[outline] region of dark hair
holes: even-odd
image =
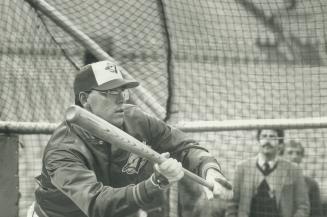
[[[283,144],[284,142],[284,130],[282,129],[272,129],[266,128],[266,129],[258,129],[257,134],[257,139],[259,142],[260,135],[262,131],[263,130],[267,130],[267,129],[272,130],[276,132],[279,139],[279,141],[278,139],[279,144]]]
[[[79,99],[79,95],[75,95],[75,105],[79,106],[83,108],[83,107]]]

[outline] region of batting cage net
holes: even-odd
[[[141,89],[132,96],[146,111],[175,126],[189,126],[185,123],[196,125],[194,129],[188,133],[212,152],[220,163],[226,176],[233,182],[237,166],[241,161],[257,155],[259,147],[256,137],[255,120],[266,120],[265,127],[274,122],[276,128],[280,119],[289,120],[289,125],[284,123],[285,135],[284,144],[299,143],[304,147],[304,156],[301,165],[304,175],[314,180],[320,190],[313,195],[320,199],[321,216],[326,215],[327,193],[327,124],[323,122],[317,125],[313,121],[327,117],[327,2],[323,0],[224,0],[220,1],[210,0],[195,1],[191,0],[102,0],[98,1],[62,0],[51,1],[35,0],[1,0],[0,5],[0,89],[0,108],[1,132],[7,136],[18,134],[18,190],[20,195],[17,203],[19,216],[26,216],[27,210],[34,200],[35,178],[40,172],[42,152],[54,127],[63,120],[66,108],[74,102],[72,85],[75,74],[84,64],[107,58],[114,58],[125,70],[125,76],[131,76],[141,82]],[[224,216],[228,202],[217,199],[206,202],[199,186],[195,184],[186,182],[181,184],[169,193],[169,204],[155,210],[157,216]],[[228,130],[219,129],[219,122],[234,120]],[[215,121],[218,127],[205,130],[207,121]],[[311,212],[319,212],[318,205],[311,205]],[[243,120],[250,120],[248,126],[239,127]],[[299,121],[305,119],[307,124]]]

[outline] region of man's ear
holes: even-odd
[[[79,95],[79,100],[81,104],[85,109],[88,105],[87,98],[88,100],[88,94],[84,92],[80,92]]]

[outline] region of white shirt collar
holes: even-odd
[[[266,161],[264,156],[260,153],[259,152],[257,159],[258,159],[257,161],[260,167],[262,168],[265,166],[263,166]],[[277,156],[272,160],[268,161],[269,167],[272,168],[275,166],[278,160],[278,156]]]

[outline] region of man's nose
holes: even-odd
[[[298,157],[296,153],[291,153],[290,156],[292,160],[294,160]]]
[[[124,103],[125,99],[124,92],[123,91],[121,92],[117,95],[116,100],[117,104],[119,104]]]

